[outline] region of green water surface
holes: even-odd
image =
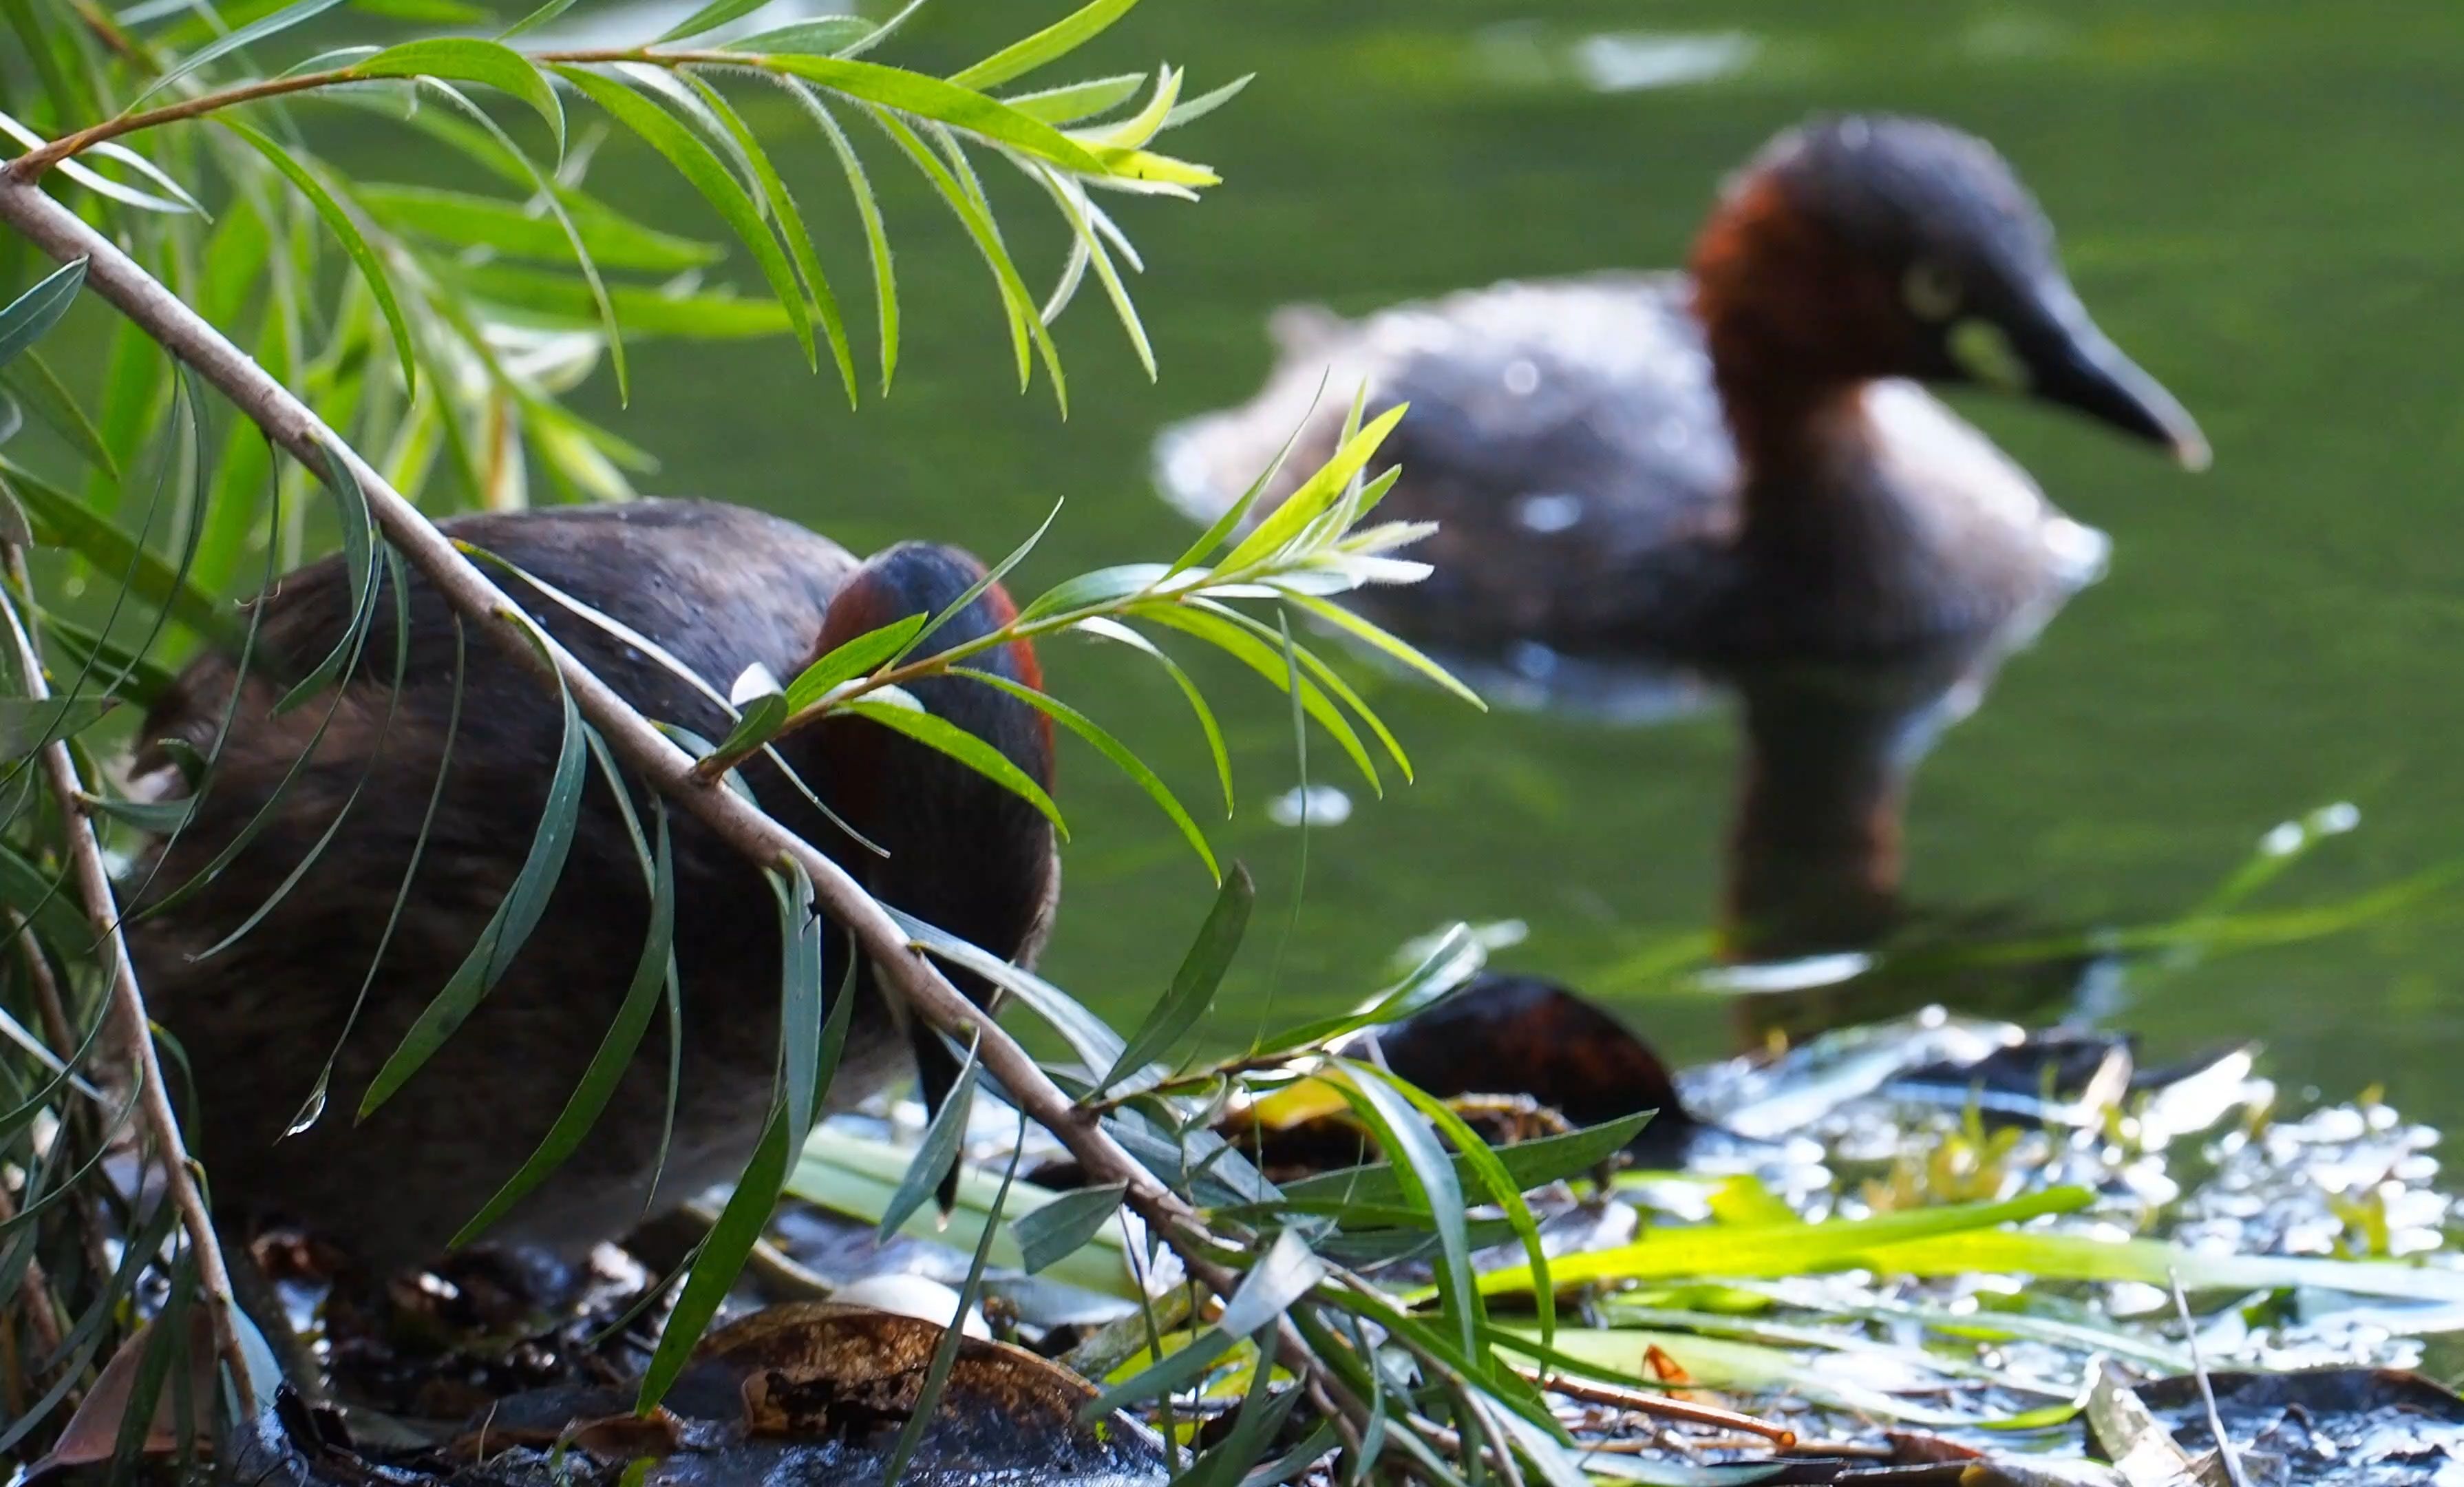
[[[2194,477],[2072,418],[1956,394],[2070,513],[2114,534],[2115,562],[1940,748],[1921,780],[1908,836],[1915,896],[1954,908],[2011,903],[2041,925],[2122,927],[2167,921],[2199,903],[2277,820],[2335,800],[2360,807],[2361,830],[2324,844],[2253,907],[2336,904],[2464,854],[2464,551],[2456,474],[2464,450],[2464,13],[2449,3],[2081,3],[1348,0],[1149,0],[1073,64],[1073,76],[1186,62],[1197,89],[1254,70],[1245,97],[1169,142],[1226,177],[1202,205],[1129,201],[1118,211],[1151,265],[1136,286],[1163,371],[1149,387],[1091,287],[1061,325],[1072,403],[1065,425],[1045,387],[1018,394],[988,278],[956,226],[881,153],[908,326],[895,393],[854,413],[783,342],[637,347],[630,412],[601,379],[583,401],[666,461],[648,488],[743,500],[790,514],[864,549],[913,535],[1003,550],[1066,497],[1060,521],[1018,575],[1026,591],[1095,565],[1168,556],[1188,534],[1147,485],[1147,443],[1164,421],[1247,397],[1269,363],[1262,318],[1299,298],[1352,311],[1503,277],[1677,262],[1720,175],[1775,129],[1821,107],[1933,113],[1996,141],[2048,207],[2082,294],[2110,332],[2197,412],[2216,447],[2215,469]],[[1309,767],[1353,794],[1350,821],[1312,832],[1297,915],[1300,835],[1266,816],[1295,768],[1282,699],[1232,666],[1199,664],[1234,741],[1241,800],[1215,838],[1258,874],[1263,911],[1212,1032],[1235,1042],[1257,1022],[1360,998],[1398,943],[1454,919],[1526,921],[1529,938],[1499,958],[1605,997],[1680,1059],[1727,1048],[1723,1006],[1649,968],[1706,924],[1716,898],[1732,744],[1722,714],[1643,730],[1532,714],[1489,716],[1361,666],[1362,685],[1412,750],[1419,780],[1374,799],[1321,738]],[[2432,1121],[2464,1115],[2458,920],[2441,894],[2338,935],[2125,975],[2111,1018],[2167,1050],[2255,1034],[2285,1083],[2344,1093],[2374,1081]],[[1089,750],[1064,757],[1062,798],[1076,832],[1048,972],[1109,1015],[1131,1019],[1161,988],[1209,901],[1205,875],[1145,799]],[[1060,643],[1045,657],[1058,690],[1151,755],[1196,807],[1213,788],[1195,727],[1167,681],[1116,650]],[[784,109],[755,114],[797,179],[857,322],[869,326],[861,255],[821,145]],[[940,0],[891,50],[902,63],[950,71],[1042,21],[1053,7]],[[592,178],[612,200],[700,236],[717,229],[665,169],[611,145]],[[1035,201],[1007,190],[1015,246],[1048,276],[1060,242]]]

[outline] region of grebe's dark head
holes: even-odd
[[[2187,411],[2098,329],[2062,271],[2046,216],[1998,154],[1983,141],[1934,122],[1896,117],[1846,116],[1819,120],[1777,137],[1730,181],[1694,253],[1697,306],[1730,395],[1749,392],[1758,378],[1819,384],[1895,376],[1984,386],[2068,407],[2130,434],[2166,446],[2191,469],[2205,466],[2209,448]]]

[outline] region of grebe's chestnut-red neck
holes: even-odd
[[[1977,385],[2070,408],[2134,436],[2163,445],[2191,469],[2205,466],[2209,449],[2187,411],[2096,327],[2060,268],[2048,221],[1999,156],[1986,143],[1937,122],[1903,118],[1852,116],[1819,121],[1779,136],[1728,184],[1693,251],[1694,303],[1750,487],[1805,477],[1840,453],[1855,453],[1862,385],[1881,377]]]
[[[858,847],[841,855],[882,901],[997,954],[1013,945],[1026,961],[1041,947],[1059,883],[1051,826],[1032,805],[972,768],[867,719],[832,718],[789,740],[789,759],[845,823],[883,854]],[[863,564],[830,603],[814,648],[817,656],[859,635],[916,614],[940,615],[985,577],[981,562],[957,548],[909,542],[884,550]],[[994,686],[958,675],[911,682],[907,689],[927,711],[988,743],[1048,792],[1054,780],[1053,739],[1048,717]],[[1016,618],[1015,603],[994,583],[917,644],[922,658],[988,635]],[[921,1094],[929,1109],[938,1109],[958,1071],[939,1036],[918,1021],[911,1029]],[[968,666],[1040,691],[1043,677],[1031,644],[1018,639],[969,658]],[[996,989],[979,976],[952,966],[953,983],[979,1005],[990,1006]],[[1021,898],[1015,884],[1044,883],[1040,897]]]

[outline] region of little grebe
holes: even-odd
[[[1896,887],[1898,813],[1907,772],[1940,724],[1971,703],[1997,663],[2103,567],[2108,540],[2060,514],[2007,455],[1915,384],[1974,384],[2067,407],[2204,466],[2209,451],[2188,412],[2097,329],[2060,269],[2048,221],[1991,145],[1942,124],[1914,119],[1845,116],[1783,133],[1731,180],[1697,241],[1689,276],[1619,274],[1491,287],[1343,322],[1317,309],[1277,315],[1284,360],[1252,403],[1167,429],[1156,446],[1157,481],[1174,503],[1205,520],[1221,512],[1306,419],[1287,472],[1309,471],[1336,439],[1352,389],[1366,386],[1369,411],[1411,405],[1377,461],[1403,470],[1378,515],[1438,525],[1410,554],[1435,566],[1425,584],[1363,590],[1355,600],[1372,617],[1499,682],[1552,696],[1634,668],[1712,677],[1744,694],[1749,755],[1730,910],[1805,921],[1762,944],[1793,948],[1865,937]]]
[[[456,624],[433,588],[411,580],[407,674],[394,692],[394,593],[374,599],[374,626],[328,724],[329,695],[284,712],[274,705],[342,635],[351,603],[346,570],[332,559],[288,575],[264,598],[253,662],[233,702],[234,660],[218,655],[191,664],[148,719],[136,771],[176,779],[169,738],[212,760],[187,824],[143,863],[130,945],[154,1015],[184,1048],[199,1089],[193,1134],[224,1222],[280,1216],[338,1242],[375,1276],[435,1257],[544,1137],[601,1043],[641,957],[649,899],[639,857],[605,781],[592,769],[567,861],[543,914],[495,987],[425,1067],[364,1121],[353,1118],[368,1081],[479,938],[528,853],[562,730],[559,700],[483,638],[470,637],[455,723]],[[648,501],[452,520],[444,528],[630,627],[722,691],[752,664],[789,678],[818,654],[879,625],[948,606],[984,574],[974,559],[940,546],[902,544],[860,564],[839,545],[787,522],[724,503]],[[671,811],[682,1038],[673,1134],[660,1169],[670,1068],[665,1017],[658,1017],[587,1141],[488,1236],[573,1255],[740,1169],[772,1103],[781,1016],[779,907],[758,870],[688,813]],[[1006,958],[1031,962],[1046,931],[1059,886],[1052,832],[1034,809],[976,772],[863,720],[837,719],[786,737],[778,752],[834,812],[887,855],[852,843],[765,761],[742,770],[760,802],[890,902]],[[539,623],[648,716],[715,739],[729,726],[716,703],[631,645],[508,578]],[[979,682],[939,677],[910,688],[925,707],[994,744],[1033,778],[1050,782],[1050,732],[1041,714]],[[906,1061],[901,1035],[881,990],[865,980],[830,1106],[871,1093]],[[1013,612],[998,586],[935,633],[930,649],[979,636]],[[288,1138],[321,1065],[339,1043],[328,1111]],[[274,894],[330,828],[323,854],[262,920],[209,955]],[[1037,663],[1023,642],[977,663],[1034,685]],[[835,997],[847,948],[834,929],[825,943],[825,983]],[[396,924],[387,918],[424,830],[426,844]],[[946,1076],[947,1048],[921,1032],[913,1051]],[[234,850],[230,865],[183,898],[176,890]],[[981,1002],[991,988],[961,973],[960,988]],[[322,725],[308,766],[287,778]]]

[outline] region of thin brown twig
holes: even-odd
[[[230,1279],[208,1208],[196,1183],[152,1039],[147,1013],[121,927],[121,916],[102,854],[84,803],[88,796],[65,740],[55,739],[39,752],[40,764],[60,815],[67,854],[77,892],[109,970],[112,1030],[137,1083],[142,1121],[153,1142],[167,1191],[187,1233],[217,1349],[231,1372],[234,1394],[245,1416],[254,1417],[254,1389],[234,1321]],[[39,701],[49,697],[40,653],[13,605],[0,605],[6,612],[27,698]],[[10,576],[20,593],[32,593],[23,551],[12,544],[1,547]]]
[[[1104,1130],[1095,1112],[1078,1107],[1011,1035],[955,988],[877,902],[840,865],[730,789],[706,784],[694,774],[694,760],[560,644],[531,624],[520,608],[380,474],[254,361],[88,223],[14,172],[0,171],[0,217],[60,262],[88,259],[86,284],[202,377],[310,471],[330,479],[330,459],[348,471],[383,534],[455,611],[545,685],[561,684],[623,762],[755,863],[797,863],[811,881],[817,906],[846,929],[876,969],[926,1021],[960,1039],[980,1038],[980,1060],[1024,1112],[1064,1143],[1094,1183],[1123,1183],[1127,1201],[1181,1257],[1188,1275],[1221,1296],[1237,1288],[1239,1274],[1210,1256],[1216,1242],[1189,1207]],[[1328,1392],[1358,1418],[1365,1409],[1330,1376],[1287,1318],[1279,1322],[1277,1355],[1297,1376],[1324,1379]]]
[[[1667,1395],[1618,1385],[1518,1367],[1514,1371],[1543,1389],[1589,1403],[1603,1405],[1641,1413],[1754,1434],[1786,1449],[1797,1443],[1795,1431],[1744,1412],[1676,1399]]]
[[[18,1289],[14,1294],[19,1298],[40,1354],[53,1355],[58,1352],[64,1333],[50,1292],[47,1275],[38,1259],[29,1258],[21,1275]],[[0,1186],[0,1226],[16,1217],[17,1211],[4,1185]]]
[[[56,1057],[65,1062],[75,1056],[80,1043],[72,1028],[58,983],[29,923],[11,910],[1,920],[16,937],[46,1037]],[[70,1200],[77,1217],[90,1273],[108,1276],[115,1268],[109,1251],[109,1236],[94,1203],[80,1195]],[[99,1150],[106,1136],[88,1105],[73,1100],[68,1104],[67,1129],[91,1149]]]
[[[55,139],[8,163],[7,172],[21,181],[32,181],[60,162],[110,141],[143,130],[209,114],[231,106],[354,82],[398,80],[398,75],[364,73],[355,65],[254,81],[182,100],[146,110],[123,114]],[[663,52],[645,47],[625,49],[579,49],[527,54],[525,59],[536,64],[582,65],[627,62],[671,67],[700,65],[758,66],[761,54],[708,51]]]

